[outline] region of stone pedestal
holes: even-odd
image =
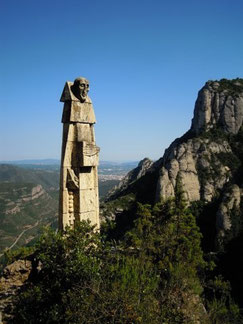
[[[98,176],[97,169],[99,148],[95,145],[94,124],[96,122],[92,103],[87,94],[89,89],[89,85],[87,80],[83,78],[78,78],[73,82],[67,82],[64,88],[60,101],[64,102],[63,115],[62,117],[63,129],[62,154],[61,159],[60,182],[59,217],[59,229],[63,230],[66,226],[75,227],[75,222],[88,219],[99,228],[99,207],[98,184]]]

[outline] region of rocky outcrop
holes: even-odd
[[[6,207],[5,213],[6,215],[10,214],[14,214],[18,213],[24,208],[25,204],[25,203],[33,201],[43,196],[43,197],[47,198],[49,196],[47,192],[45,191],[41,185],[35,185],[37,186],[33,186],[31,189],[25,188],[26,187],[15,189],[17,190],[14,191],[19,193],[19,197],[15,201],[11,201],[11,200],[6,204],[7,209]],[[27,192],[23,194],[21,192]]]
[[[218,142],[196,137],[181,143],[174,143],[165,153],[163,162],[157,186],[156,199],[158,201],[162,198],[167,198],[174,195],[174,190],[178,173],[180,174],[187,199],[190,201],[202,200],[211,201],[219,189],[221,189],[230,179],[231,172],[228,166],[221,162],[221,153],[226,154],[233,154],[230,146],[227,141]]]
[[[140,161],[137,167],[129,172],[128,173],[121,181],[118,185],[119,186],[115,186],[110,192],[109,191],[106,197],[106,201],[112,199],[113,199],[121,194],[121,193],[126,192],[129,187],[130,186],[136,181],[142,177],[149,171],[151,171],[153,165],[153,161],[148,158],[144,158],[144,159]]]
[[[13,301],[19,292],[21,288],[29,278],[32,268],[31,261],[25,260],[18,260],[7,266],[3,271],[3,275],[0,279],[0,320],[2,316],[3,323],[7,323],[11,317],[12,311]]]
[[[146,172],[150,169],[153,164],[153,161],[148,158],[144,158],[144,159],[140,161],[137,167],[129,172],[120,183],[119,182],[118,188],[123,190],[124,189],[131,183],[134,181],[138,180],[140,178],[145,175]]]
[[[149,175],[153,175],[157,174],[153,179],[157,184],[154,200],[156,202],[169,197],[174,196],[177,176],[180,173],[185,194],[189,202],[197,201],[201,200],[208,203],[217,198],[219,202],[217,215],[216,226],[219,236],[224,236],[226,232],[230,230],[232,221],[230,216],[232,208],[239,208],[242,201],[242,194],[243,166],[243,79],[239,79],[229,80],[223,79],[219,81],[208,81],[205,85],[199,92],[195,105],[194,114],[190,130],[180,138],[175,140],[165,152],[163,157],[158,161],[152,164],[141,173],[138,172],[138,168],[132,170],[118,187],[119,190],[109,197],[113,199],[128,192],[132,185],[136,188],[135,183],[139,188],[139,182],[144,186],[142,179]],[[147,193],[151,193],[151,182],[146,181],[145,185],[149,184],[147,188]],[[138,174],[143,175],[138,182],[137,178]],[[239,174],[241,174],[242,180],[237,179]]]
[[[216,126],[220,126],[227,133],[237,134],[243,122],[243,84],[242,79],[228,80],[223,79],[219,82],[208,81],[203,88],[199,91],[194,110],[194,116],[192,122],[192,129],[197,135],[204,130],[208,130]]]
[[[242,200],[241,188],[235,183],[238,171],[243,165],[241,150],[243,137],[237,135],[242,134],[243,114],[243,79],[227,80],[224,79],[218,82],[209,81],[205,85],[199,92],[194,111],[191,128],[182,138],[176,140],[165,152],[156,191],[156,201],[173,196],[177,175],[180,173],[186,196],[189,202],[200,200],[208,202],[212,201],[216,197],[222,196],[216,218],[216,226],[218,237],[224,237],[227,232],[231,231],[232,224],[231,215],[232,208],[240,209],[240,203]]]
[[[216,227],[219,239],[221,239],[225,237],[226,233],[230,231],[232,229],[233,217],[235,218],[241,215],[239,215],[240,211],[240,204],[243,199],[243,189],[238,186],[239,185],[234,184],[229,187],[227,191],[224,192],[222,201],[217,212],[216,223]]]
[[[22,199],[26,202],[27,201],[34,200],[38,198],[44,194],[45,192],[42,187],[41,185],[36,185],[38,186],[33,187],[31,191],[31,195],[23,197]]]
[[[180,172],[188,200],[193,201],[203,199],[210,202],[220,188],[221,190],[227,182],[231,179],[232,171],[222,158],[233,154],[227,134],[238,134],[243,122],[243,79],[238,79],[230,81],[224,79],[218,82],[209,81],[205,85],[199,92],[194,111],[194,115],[190,131],[180,139],[175,141],[165,152],[163,159],[163,166],[161,170],[157,188],[157,201],[161,198],[166,198],[174,194],[175,183],[178,172]],[[223,133],[213,134],[209,137],[204,135],[214,129],[218,129]],[[225,133],[226,137],[221,135]]]

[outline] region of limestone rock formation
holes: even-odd
[[[20,292],[19,291],[28,279],[32,269],[31,261],[27,260],[18,260],[9,265],[4,268],[2,277],[0,279],[0,324],[2,319],[4,322],[2,323],[8,323],[12,316],[12,305],[16,295]]]
[[[158,182],[157,199],[164,198],[174,194],[175,180],[178,173],[180,171],[185,190],[189,201],[193,201],[203,199],[207,201],[211,201],[218,189],[222,189],[232,176],[232,169],[225,163],[226,157],[234,156],[227,135],[235,135],[239,132],[243,122],[243,79],[238,79],[230,81],[224,79],[218,82],[209,81],[205,85],[199,92],[194,111],[194,115],[191,128],[189,132],[181,138],[175,141],[166,151],[163,158],[163,165]],[[207,131],[219,129],[219,131],[207,136]]]
[[[190,130],[180,138],[176,139],[165,151],[164,156],[159,160],[152,164],[139,181],[144,185],[148,184],[147,191],[147,196],[153,191],[152,182],[142,182],[149,175],[157,183],[154,198],[155,202],[174,196],[175,187],[177,175],[180,173],[182,180],[184,191],[189,202],[198,201],[200,200],[208,203],[216,199],[219,201],[216,224],[215,225],[219,236],[223,237],[232,227],[231,212],[233,208],[239,209],[242,204],[243,164],[243,79],[239,79],[229,80],[223,79],[219,81],[208,81],[205,85],[199,92],[195,105],[194,114]],[[111,198],[113,199],[120,195],[126,194],[129,188],[136,186],[137,180],[132,180],[128,174]],[[129,173],[133,174],[136,168]]]
[[[174,143],[166,150],[163,161],[163,165],[160,171],[160,175],[158,180],[156,198],[157,201],[163,198],[167,198],[174,195],[174,190],[178,173],[180,172],[181,177],[187,199],[190,201],[202,200],[211,201],[218,189],[220,189],[229,181],[231,172],[228,166],[221,162],[220,154],[233,154],[230,146],[227,141],[209,141],[211,140],[196,137],[181,143]]]
[[[4,214],[15,214],[19,212],[20,210],[24,208],[27,202],[33,201],[41,197],[45,198],[49,198],[49,194],[45,191],[41,185],[37,185],[32,187],[29,191],[25,192],[24,191],[24,189],[28,189],[26,187],[22,188],[21,188],[24,193],[21,196],[21,190],[17,189],[14,190],[20,194],[19,198],[15,200],[7,199],[10,201],[5,204],[7,208],[4,210]]]
[[[147,171],[152,167],[153,163],[153,161],[148,158],[145,158],[139,162],[137,167],[129,172],[127,174],[120,182],[120,183],[111,190],[106,196],[106,200],[112,199],[119,195],[119,193],[126,191],[130,185],[134,182],[139,179],[146,174]]]
[[[180,172],[185,192],[189,201],[194,201],[201,200],[209,202],[222,195],[221,201],[216,217],[216,224],[215,224],[219,239],[232,230],[232,209],[239,212],[242,199],[241,188],[242,184],[238,176],[242,171],[243,157],[241,153],[242,141],[241,137],[243,120],[243,79],[237,79],[235,80],[222,80],[218,82],[209,81],[205,85],[199,92],[195,106],[191,129],[181,138],[175,141],[165,152],[163,159],[163,163],[157,185],[156,199],[167,198],[174,194],[175,183],[178,172]]]
[[[236,217],[239,212],[240,206],[240,204],[243,200],[243,189],[238,186],[239,185],[233,184],[224,192],[222,201],[217,212],[216,225],[217,230],[219,237],[223,238],[227,232],[231,230],[232,226],[232,216]]]
[[[215,126],[220,125],[224,131],[228,133],[237,134],[243,122],[243,84],[242,79],[238,79],[230,81],[224,79],[219,82],[208,81],[203,88],[199,91],[195,106],[194,115],[192,122],[192,129],[196,134],[200,134],[201,131],[207,130]]]
[[[72,82],[67,82],[64,88],[60,101],[64,102],[63,115],[62,119],[63,127],[63,136],[61,166],[60,187],[59,222],[59,228],[64,230],[66,226],[75,226],[75,222],[88,219],[99,228],[99,209],[98,186],[98,177],[97,172],[99,148],[95,144],[94,128],[95,118],[92,102],[88,96],[89,86],[89,81],[81,77]]]

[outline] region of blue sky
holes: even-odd
[[[215,79],[243,77],[243,0],[176,0],[172,1],[156,0],[40,0],[1,0],[0,5],[0,76],[0,98],[1,116],[0,139],[0,160],[51,158],[60,158],[62,130],[61,117],[63,104],[59,102],[60,96],[66,80],[72,81],[78,76],[83,76],[90,80],[90,96],[93,102],[97,120],[95,129],[97,143],[101,148],[101,160],[139,160],[147,156],[155,160],[162,156],[165,148],[176,138],[180,136],[189,129],[197,93],[208,79]]]

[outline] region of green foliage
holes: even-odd
[[[59,183],[59,174],[58,170],[49,170],[51,169],[46,170],[42,169],[38,165],[38,169],[28,169],[24,168],[14,165],[4,164],[0,164],[0,177],[1,187],[5,183],[13,183],[17,185],[21,183],[26,185],[27,184],[38,184],[42,185],[46,189],[53,187],[58,187]]]
[[[13,248],[15,249],[24,245],[37,235],[41,227],[46,224],[50,224],[53,220],[57,207],[57,203],[56,199],[51,198],[50,195],[43,194],[38,197],[36,196],[34,202],[32,199],[32,192],[36,184],[26,183],[22,182],[18,183],[14,182],[7,182],[5,183],[0,183],[0,228],[1,232],[0,243],[0,253],[4,251],[4,249],[11,246],[22,232],[23,232],[22,236],[17,241]],[[2,176],[0,167],[0,178]]]
[[[208,163],[209,161],[210,168],[209,166],[205,166],[203,165],[201,160],[199,159],[197,160],[196,167],[198,175],[199,180],[201,185],[201,190],[204,190],[205,187],[208,182],[213,181],[215,182],[220,179],[222,175],[221,166],[222,165],[228,165],[222,161],[222,157],[220,160],[221,155],[211,153],[207,158]],[[230,159],[228,155],[228,159]],[[202,195],[204,194],[202,191]]]
[[[114,187],[118,185],[120,181],[118,180],[114,180],[113,179],[104,181],[99,180],[99,194],[100,200],[104,199],[107,193]]]
[[[238,303],[241,308],[243,307],[243,289],[242,291],[243,283],[243,275],[242,277],[243,269],[243,258],[239,256],[243,248],[243,230],[237,234],[238,235],[226,244],[224,253],[222,255],[218,263],[219,263],[218,267],[220,271],[225,278],[230,281],[232,289],[234,300]]]
[[[230,171],[233,175],[233,179],[237,184],[241,185],[243,178],[243,167],[242,163],[243,159],[243,125],[240,129],[237,134],[228,134],[218,125],[209,130],[205,131],[200,134],[200,138],[204,139],[221,144],[225,141],[230,145],[232,152],[222,152],[210,155],[210,159],[207,161],[211,163],[210,164],[211,171],[207,166],[206,168],[202,167],[198,162],[197,165],[197,170],[199,175],[199,179],[202,184],[211,179],[216,180],[219,176],[220,178],[219,165],[229,166]]]
[[[49,229],[44,233],[36,247],[35,258],[41,266],[41,270],[35,280],[19,296],[16,306],[14,323],[123,323],[153,322],[157,316],[156,308],[157,304],[154,294],[158,279],[152,266],[115,246],[108,243],[103,243],[99,236],[88,223],[83,222],[73,230],[68,229],[63,235],[56,233]]]
[[[202,240],[201,242],[203,251],[207,253],[207,252],[214,251],[215,247],[216,227],[215,229],[216,217],[216,213],[218,209],[219,200],[220,199],[216,198],[211,201],[212,202],[198,201],[193,203],[190,207],[192,214],[196,216],[198,225],[202,234]]]
[[[229,141],[233,152],[240,162],[240,164],[238,168],[235,172],[235,174],[234,179],[236,184],[241,185],[243,182],[243,127],[242,125],[238,133],[235,135],[230,136]]]
[[[203,253],[201,247],[201,235],[195,219],[185,199],[180,177],[178,177],[175,192],[175,197],[162,202],[154,206],[138,203],[134,217],[133,227],[129,228],[124,235],[124,239],[118,243],[106,234],[102,236],[87,222],[80,223],[74,230],[68,229],[63,234],[47,229],[35,247],[34,260],[40,269],[21,293],[18,297],[15,306],[15,316],[13,323],[141,323],[222,323],[230,323],[228,319],[240,320],[239,309],[232,301],[230,295],[230,285],[221,278],[213,275],[207,280],[206,275],[212,263],[206,263],[203,258]],[[202,292],[204,297],[208,313],[206,315],[202,305]]]
[[[203,256],[200,244],[201,235],[195,221],[195,219],[188,209],[185,201],[180,179],[178,179],[176,189],[176,194],[174,199],[170,199],[154,206],[153,208],[149,205],[143,205],[139,204],[137,213],[139,217],[135,220],[135,228],[126,234],[126,241],[127,247],[133,248],[136,252],[138,257],[154,264],[160,277],[159,288],[157,292],[157,297],[161,307],[161,316],[166,323],[189,323],[193,314],[199,306],[199,303],[194,303],[191,301],[203,291],[199,281],[198,275],[198,271],[203,269],[206,264],[203,259]]]
[[[4,268],[6,266],[12,263],[17,260],[22,259],[26,259],[34,253],[35,247],[22,247],[15,250],[6,250],[0,259],[0,273]]]
[[[230,230],[226,231],[226,234],[223,240],[224,245],[226,245],[226,243],[231,241],[231,240],[239,235],[239,234],[243,229],[243,215],[242,210],[237,206],[235,204],[231,210],[229,210],[229,217],[231,221],[231,226]]]
[[[32,255],[35,249],[35,247],[22,247],[16,250],[6,250],[4,254],[5,258],[6,258],[7,264],[9,264],[17,260],[26,258],[31,255]]]
[[[66,322],[70,323],[127,323],[154,322],[157,316],[156,314],[157,304],[153,294],[155,288],[158,280],[154,273],[153,269],[149,265],[141,263],[141,260],[137,259],[132,256],[123,256],[116,253],[111,259],[107,260],[101,275],[101,280],[99,286],[96,285],[88,286],[84,291],[83,284],[77,285],[70,293],[68,297],[72,299],[72,303],[68,303]]]
[[[242,319],[240,315],[239,307],[234,303],[231,297],[231,287],[229,282],[224,280],[222,276],[216,276],[213,280],[209,280],[205,288],[205,293],[207,296],[206,303],[206,307],[208,311],[210,320],[214,324],[219,324],[242,323]]]
[[[237,156],[232,153],[228,152],[221,152],[216,155],[219,160],[223,165],[227,166],[234,172],[240,166],[241,162]]]
[[[226,90],[228,94],[233,95],[235,95],[242,92],[243,90],[243,79],[239,78],[238,78],[231,80],[225,79],[221,79],[219,82],[220,85],[218,89],[218,92],[222,92],[222,91]]]
[[[101,232],[102,236],[104,236],[108,239],[122,240],[126,232],[132,228],[135,217],[136,203],[134,194],[129,194],[118,198],[118,199],[110,201],[105,204],[101,204],[101,209],[102,215],[105,220],[101,225]]]
[[[206,130],[201,133],[200,134],[199,138],[204,139],[208,139],[215,142],[215,141],[220,144],[221,143],[225,140],[229,139],[228,138],[228,134],[223,130],[223,128],[219,126],[221,125],[215,125],[214,127],[208,130]]]

